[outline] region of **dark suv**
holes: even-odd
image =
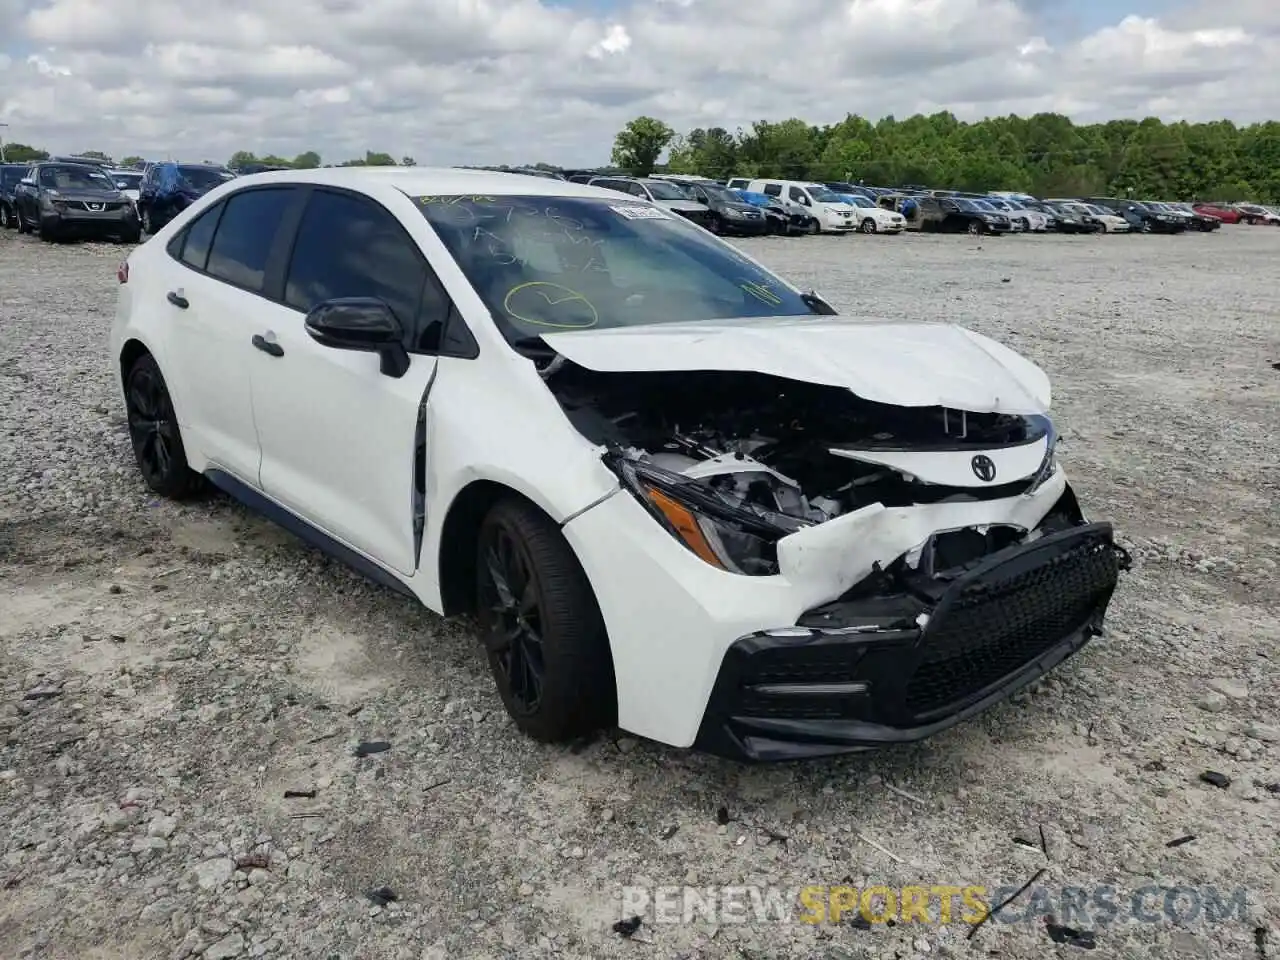
[[[14,205],[15,199],[15,190],[19,182],[25,177],[29,164],[0,164],[0,228],[17,228],[16,210]]]
[[[138,210],[144,232],[154,235],[180,212],[213,189],[234,178],[235,174],[223,167],[206,164],[194,164],[166,161],[147,164],[139,189]]]
[[[80,164],[59,162],[40,162],[31,165],[15,190],[15,209],[20,233],[37,232],[42,239],[54,240],[72,237],[110,237],[126,243],[137,243],[140,238],[139,222],[133,204],[98,167]]]

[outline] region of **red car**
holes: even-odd
[[[1216,218],[1227,224],[1238,224],[1243,217],[1237,209],[1221,205],[1204,203],[1206,204],[1196,204],[1193,208],[1196,213]]]

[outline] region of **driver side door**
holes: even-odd
[[[433,380],[451,302],[420,249],[393,214],[370,197],[336,188],[318,187],[311,191],[286,268],[281,298],[258,333],[272,347],[252,360],[254,411],[262,451],[260,478],[263,491],[273,500],[349,548],[382,566],[408,576],[416,571],[426,499],[427,394]],[[342,297],[373,297],[385,302],[403,328],[409,365],[401,376],[383,373],[378,354],[322,346],[304,330],[305,315],[319,303]]]

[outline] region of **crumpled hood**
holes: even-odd
[[[570,361],[596,372],[740,371],[762,373],[793,380],[846,388],[865,400],[908,407],[941,406],[972,412],[1034,415],[1046,413],[1052,400],[1048,376],[1037,366],[996,341],[953,324],[900,321],[872,321],[822,316],[813,318],[773,318],[677,323],[546,333],[541,339]]]

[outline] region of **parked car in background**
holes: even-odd
[[[1045,201],[1027,201],[1023,204],[1028,208],[1044,214],[1050,218],[1049,227],[1051,231],[1072,234],[1101,233],[1105,229],[1095,216],[1082,209],[1073,209],[1063,204],[1056,204]]]
[[[1243,203],[1236,206],[1243,223],[1250,225],[1280,225],[1280,212],[1260,205],[1248,203]]]
[[[115,184],[117,188],[135,204],[135,209],[140,196],[140,191],[143,175],[141,171],[121,169],[110,169],[105,171],[107,175]]]
[[[1116,211],[1107,207],[1075,199],[1052,199],[1047,202],[1067,211],[1079,214],[1082,217],[1090,217],[1099,224],[1106,233],[1127,233],[1132,232],[1132,225]]]
[[[713,233],[730,235],[757,236],[771,232],[770,223],[764,209],[747,202],[736,193],[710,179],[692,180],[671,178],[665,181],[679,186],[695,201],[707,207],[712,214],[708,227]]]
[[[713,229],[714,213],[705,205],[693,200],[684,188],[670,181],[627,177],[597,177],[589,180],[589,185],[644,199],[666,209],[707,229]]]
[[[278,173],[226,184],[191,207],[123,262],[109,350],[141,480],[156,495],[182,500],[207,480],[364,574],[442,614],[472,617],[499,696],[515,728],[536,741],[570,744],[606,728],[749,761],[797,759],[921,740],[974,716],[1037,681],[1100,634],[1127,556],[1109,523],[1087,520],[1057,455],[1049,378],[1038,366],[1002,344],[955,324],[848,318],[718,238],[646,202],[560,181],[460,170],[339,168]]]
[[[1190,203],[1165,203],[1151,204],[1161,210],[1178,214],[1188,218],[1189,228],[1203,232],[1209,232],[1221,229],[1222,223],[1221,219],[1198,213]]]
[[[862,196],[872,200],[874,202],[876,195],[872,190],[862,185],[845,182],[825,182],[824,185],[833,192],[839,195],[850,196]]]
[[[989,196],[978,202],[985,204],[1006,215],[1014,226],[1024,232],[1047,232],[1050,228],[1049,215],[1029,208],[1023,205],[1021,201],[993,196]]]
[[[1094,203],[1112,210],[1125,219],[1135,231],[1147,233],[1177,234],[1185,232],[1189,225],[1187,218],[1149,208],[1143,202],[1122,198],[1111,198],[1099,197],[1089,199],[1089,203]]]
[[[1228,205],[1222,204],[1199,203],[1192,205],[1192,209],[1199,214],[1213,217],[1226,224],[1239,224],[1242,218],[1240,211]]]
[[[57,240],[81,237],[100,238],[109,237],[121,242],[136,243],[140,240],[140,227],[137,212],[131,200],[122,193],[100,167],[64,162],[40,162],[32,164],[16,188],[14,205],[20,233],[36,232],[43,240]]]
[[[858,222],[854,218],[854,209],[823,184],[801,181],[755,179],[748,185],[751,191],[761,193],[803,206],[810,211],[818,221],[820,232],[845,233],[858,229]]]
[[[143,173],[137,205],[144,232],[148,234],[156,233],[177,214],[211,190],[234,178],[235,174],[227,168],[217,165],[164,161],[148,164]]]
[[[13,164],[0,164],[0,229],[9,229],[18,227],[15,203],[15,191],[18,184],[26,175],[29,165],[25,163],[15,163]]]
[[[769,234],[786,236],[794,234],[807,232],[803,227],[804,221],[799,214],[791,214],[780,201],[763,194],[759,194],[741,190],[732,190],[731,193],[742,201],[760,209],[766,220]]]
[[[836,194],[855,210],[854,218],[860,231],[865,234],[885,233],[890,234],[898,234],[903,232],[907,225],[906,219],[901,213],[883,208],[874,200],[863,194]]]
[[[113,165],[110,161],[97,157],[88,157],[72,155],[66,156],[54,156],[49,158],[50,162],[70,163],[79,165],[95,167],[104,171],[111,169]]]
[[[1012,226],[1007,216],[975,200],[961,197],[938,197],[923,196],[913,198],[916,202],[920,220],[920,229],[925,232],[966,233],[973,235],[1000,234],[1012,232]]]
[[[1018,233],[1027,231],[1029,227],[1029,221],[1025,219],[1014,220],[1006,210],[1000,207],[988,197],[968,197],[957,195],[949,199],[966,201],[980,212],[993,213],[1003,218],[1009,225],[1010,232]]]

